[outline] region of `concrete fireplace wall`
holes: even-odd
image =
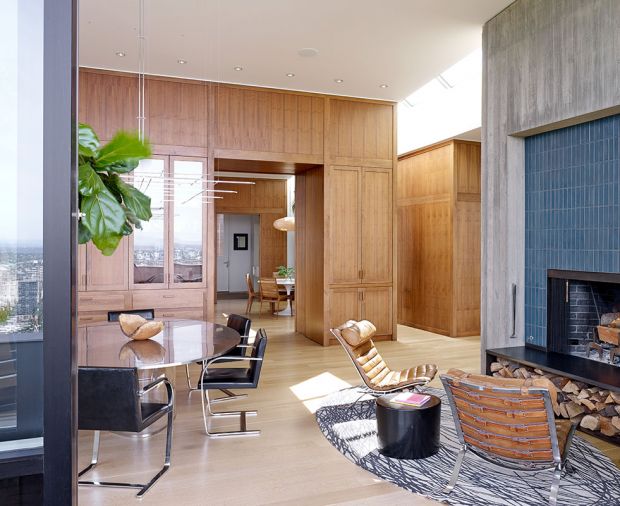
[[[547,308],[547,269],[616,273],[620,272],[620,114],[529,137],[525,141],[525,342],[541,346],[546,346]]]
[[[524,307],[525,265],[525,162],[524,137],[535,134],[619,113],[620,103],[619,59],[620,55],[620,2],[616,0],[518,0],[485,24],[483,31],[482,189],[482,268],[481,319],[482,349],[523,345],[525,341]],[[515,337],[511,338],[513,330],[511,285],[517,285]]]

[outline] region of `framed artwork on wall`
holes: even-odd
[[[248,234],[239,234],[235,233],[234,235],[233,233],[233,249],[236,250],[248,250]]]

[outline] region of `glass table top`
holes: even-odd
[[[127,338],[122,332],[118,323],[114,322],[82,327],[78,328],[78,367],[113,367],[147,369],[163,368],[188,364],[224,355],[240,343],[240,333],[221,324],[194,320],[164,320],[164,330],[157,335],[147,340],[137,341]]]

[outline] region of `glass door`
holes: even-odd
[[[204,250],[203,246],[205,239],[205,214],[206,202],[211,201],[211,196],[206,192],[207,184],[204,180],[206,169],[206,160],[199,158],[171,157],[170,170],[171,183],[170,206],[171,217],[169,227],[171,267],[171,287],[180,288],[184,287],[193,288],[205,286],[205,273]]]
[[[152,157],[151,159],[143,160],[133,172],[133,183],[137,189],[149,196],[151,200],[152,218],[147,222],[142,222],[141,229],[136,228],[132,236],[133,247],[131,256],[134,288],[166,288],[169,274],[168,267],[167,240],[167,212],[171,190],[168,177],[168,157]]]

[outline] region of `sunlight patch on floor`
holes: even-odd
[[[320,406],[323,398],[327,395],[352,386],[351,384],[329,372],[325,372],[290,387],[290,389],[297,398],[302,401],[304,405],[311,413],[315,413]]]

